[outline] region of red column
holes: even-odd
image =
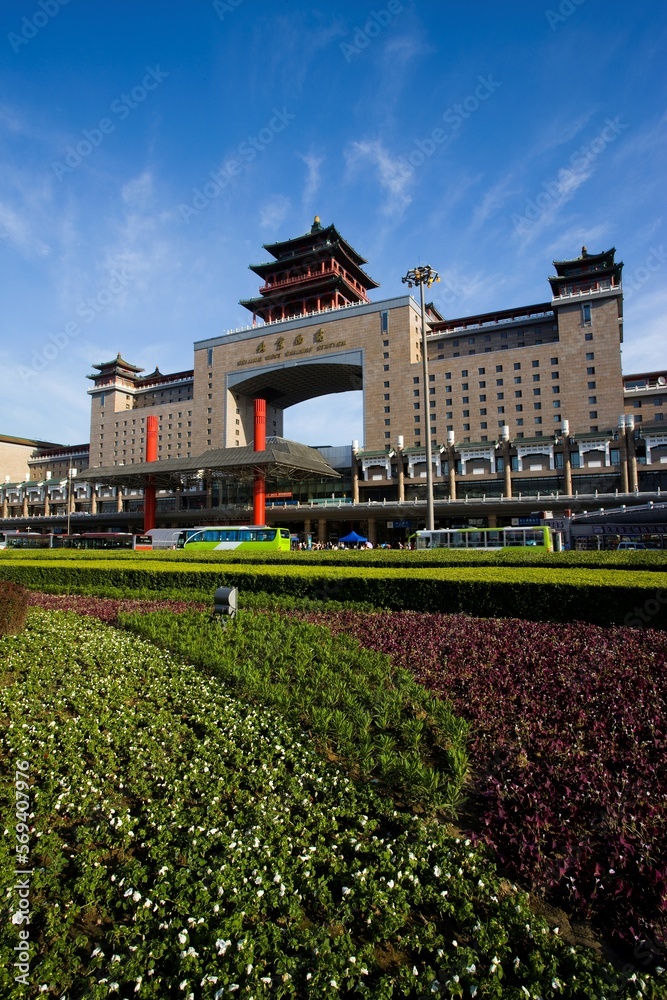
[[[266,445],[266,401],[262,399],[254,399],[254,449],[257,453],[265,451]],[[253,524],[258,525],[264,525],[266,516],[265,479],[264,473],[257,471],[255,477],[253,491]]]
[[[156,513],[156,488],[153,484],[153,478],[148,475],[144,489],[144,534],[155,527]],[[158,418],[154,416],[148,416],[146,422],[146,453],[145,458],[146,462],[153,462],[157,460]]]

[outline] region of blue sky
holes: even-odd
[[[380,283],[373,300],[405,294],[400,276],[419,263],[431,263],[444,279],[431,290],[440,311],[450,318],[548,300],[553,260],[616,246],[626,285],[624,373],[664,368],[667,250],[665,191],[667,7],[659,0],[564,0],[450,3],[445,0],[310,3],[305,0],[141,0],[15,0],[0,9],[0,433],[71,443],[88,441],[90,365],[121,355],[147,370],[178,371],[193,366],[192,342],[249,324],[250,315],[237,301],[256,294],[260,280],[247,267],[268,258],[261,244],[305,233],[315,214],[332,223],[368,261],[366,269]],[[310,444],[344,444],[363,437],[361,392],[311,401],[285,412],[285,435]]]

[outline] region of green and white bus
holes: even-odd
[[[177,547],[190,551],[208,550],[213,551],[291,551],[290,531],[286,528],[255,526],[211,526],[192,531],[183,532]]]
[[[438,529],[433,531],[421,530],[416,532],[415,543],[416,550],[441,548],[487,550],[498,550],[508,547],[524,547],[537,548],[543,551],[553,551],[553,534],[548,526],[536,526],[532,527]]]

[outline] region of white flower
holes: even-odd
[[[183,945],[187,943],[188,937],[187,933],[181,931],[178,935],[178,940],[181,945]]]
[[[187,980],[183,980],[179,985],[179,989],[181,990],[185,990],[186,989],[188,985],[188,981]]]
[[[224,955],[229,947],[232,945],[230,940],[217,939],[215,945],[216,943],[216,948],[219,955]]]

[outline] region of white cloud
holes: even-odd
[[[381,140],[355,141],[345,153],[347,165],[351,172],[356,173],[366,164],[370,164],[376,168],[378,181],[388,197],[382,209],[388,214],[405,210],[412,200],[409,188],[414,178],[414,170],[403,157],[391,157]]]
[[[320,173],[320,167],[324,160],[324,157],[318,157],[312,154],[297,154],[302,161],[306,164],[308,171],[302,195],[302,203],[307,207],[319,189],[321,180]]]
[[[30,223],[16,212],[10,205],[0,202],[0,240],[5,239],[22,255],[28,257],[40,257],[49,256],[51,249],[48,244],[32,234]]]
[[[122,187],[121,192],[122,200],[129,206],[139,208],[145,208],[151,199],[153,192],[153,178],[150,171],[145,170],[142,174],[130,180]]]
[[[262,229],[276,230],[286,218],[291,206],[290,199],[283,195],[275,195],[266,202],[260,208],[260,215],[259,224]]]

